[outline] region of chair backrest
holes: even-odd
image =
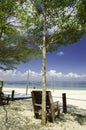
[[[32,99],[33,103],[40,104],[42,104],[42,91],[40,90],[34,90],[30,93],[32,94]],[[46,105],[50,105],[53,101],[51,93],[51,91],[46,91]]]
[[[2,93],[2,92],[4,81],[3,82],[0,78],[0,93]]]
[[[0,93],[2,93],[2,87],[0,87]]]

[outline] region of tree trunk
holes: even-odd
[[[42,125],[45,125],[46,123],[46,47],[44,45],[43,49],[43,53],[42,66]]]
[[[43,29],[43,42],[42,55],[42,123],[41,121],[42,125],[46,125],[46,8],[44,11],[43,24],[44,22]]]

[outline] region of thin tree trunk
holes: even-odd
[[[41,121],[42,125],[46,125],[46,8],[44,11],[44,16],[43,23],[44,21],[43,30],[43,42],[42,55],[42,123]]]
[[[46,123],[46,47],[44,45],[43,49],[43,53],[42,66],[42,125],[45,125]]]

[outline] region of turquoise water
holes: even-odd
[[[84,81],[76,81],[78,82],[74,81],[58,81],[55,83],[49,83],[51,82],[47,83],[47,88],[54,89],[64,89],[62,90],[66,89],[71,90],[69,89],[74,90],[86,90],[86,82]],[[27,84],[24,82],[7,82],[9,83],[5,83],[4,86],[4,87],[9,88],[15,88],[13,87],[18,88],[26,88],[27,86]],[[42,84],[41,86],[41,82],[32,82],[28,84],[28,89],[29,88],[41,88]]]

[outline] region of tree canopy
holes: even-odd
[[[33,48],[37,48],[35,50],[40,53],[40,49],[42,48],[43,38],[43,30],[44,24],[43,26],[44,16],[44,10],[46,10],[46,45],[47,51],[51,52],[58,49],[60,46],[65,45],[72,44],[79,40],[86,32],[86,15],[85,11],[86,7],[86,1],[84,0],[62,0],[64,1],[58,0],[47,0],[14,0],[16,1],[10,0],[1,0],[0,3],[0,67],[5,69],[6,68],[11,68],[16,64],[22,62],[20,61],[25,62],[32,58],[33,50],[35,54],[36,55],[37,54],[33,49]]]
[[[34,51],[33,48],[29,47],[28,42],[27,36],[23,35],[23,30],[22,32],[23,28],[22,23],[20,23],[19,19],[17,17],[17,8],[23,4],[24,0],[23,2],[20,0],[14,0],[16,1],[10,0],[3,0],[1,1],[0,2],[0,68],[5,70],[6,69],[11,69],[15,67],[15,65],[20,63],[21,62],[25,62],[30,60],[33,59],[34,55],[33,54],[33,50],[35,55],[36,53],[35,49]]]
[[[28,3],[25,2],[23,6],[20,8],[19,9],[19,13],[23,11],[24,12],[20,14],[21,19],[22,19],[27,27],[28,28],[26,28],[29,39],[33,45],[37,45],[39,47],[41,44],[42,46],[43,28],[44,14],[43,14],[45,9],[46,11],[46,43],[47,51],[53,51],[53,49],[56,50],[58,46],[72,44],[78,41],[86,32],[86,15],[85,11],[86,7],[86,3],[85,0],[62,0],[64,1],[58,0],[50,0],[33,0],[27,1]]]

